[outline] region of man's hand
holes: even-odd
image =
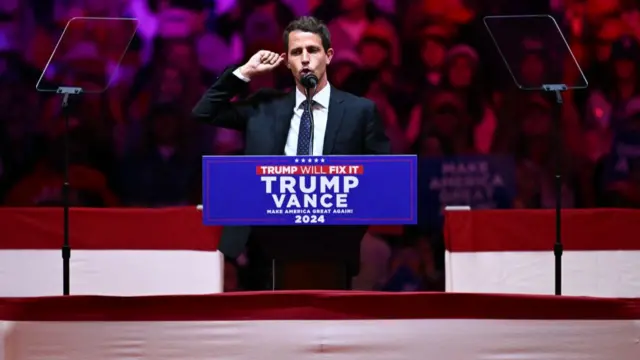
[[[247,78],[251,79],[253,77],[259,74],[271,71],[278,66],[284,61],[284,54],[279,54],[269,51],[264,50],[260,50],[250,58],[248,62],[243,65],[239,68],[240,73]]]

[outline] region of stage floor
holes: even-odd
[[[489,359],[542,359],[549,360],[596,359],[637,360],[640,353],[640,299],[628,299],[441,293],[302,292],[263,292],[184,296],[114,297],[86,296],[0,299],[0,328],[3,333],[4,360],[87,359],[338,359],[416,359],[427,358],[454,360]]]

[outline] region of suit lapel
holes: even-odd
[[[293,109],[295,105],[295,92],[292,91],[287,94],[279,101],[276,104],[275,118],[273,122],[274,145],[273,154],[276,155],[284,155],[284,150],[288,134],[290,128],[290,124],[294,114]]]
[[[336,137],[342,123],[344,112],[344,104],[342,95],[340,91],[332,87],[330,96],[328,116],[323,148],[323,154],[328,155],[332,154],[333,149]]]

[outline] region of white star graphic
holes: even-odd
[[[318,163],[319,160],[316,158],[314,160],[315,163]]]
[[[314,162],[313,161],[310,157],[307,161],[310,163]]]
[[[320,160],[321,163],[324,163],[325,161],[324,157],[323,159],[322,157]]]
[[[300,160],[296,158],[294,161],[296,163],[300,162],[298,161]]]
[[[305,163],[305,159],[301,159],[301,162],[304,163]]]

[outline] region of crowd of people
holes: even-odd
[[[283,52],[282,29],[297,16],[311,14],[329,24],[335,56],[328,69],[330,85],[375,101],[382,116],[395,154],[416,154],[422,158],[508,155],[514,162],[515,189],[509,208],[551,208],[555,204],[553,161],[560,159],[562,172],[562,203],[564,207],[634,207],[640,204],[640,147],[640,73],[636,64],[640,57],[640,12],[636,0],[551,0],[547,1],[455,0],[448,1],[366,0],[287,1],[283,0],[170,1],[166,0],[37,0],[7,2],[0,10],[0,153],[0,202],[5,206],[60,206],[64,124],[59,96],[35,88],[68,19],[81,16],[136,17],[141,24],[110,84],[113,64],[105,64],[105,51],[122,48],[128,40],[126,28],[109,32],[85,31],[67,45],[59,60],[67,65],[48,71],[40,84],[80,82],[86,86],[110,87],[100,94],[87,94],[70,103],[70,122],[72,206],[115,207],[160,207],[201,203],[200,161],[203,154],[242,154],[243,134],[198,123],[188,115],[204,91],[226,67],[239,65],[260,49]],[[370,232],[363,242],[363,268],[353,287],[394,291],[443,289],[442,239],[437,230],[409,231],[407,235],[391,237]],[[484,15],[550,13],[556,20],[572,53],[552,47],[549,33],[531,32],[510,50],[510,74],[483,22]],[[560,112],[554,97],[543,92],[521,90],[515,84],[544,84],[550,75],[573,88],[588,84],[588,88],[565,91]],[[292,88],[293,82],[285,67],[250,82],[251,92],[263,87]],[[559,120],[562,151],[553,148],[553,123]],[[243,258],[228,263],[242,277]],[[527,21],[505,31],[525,34]]]

